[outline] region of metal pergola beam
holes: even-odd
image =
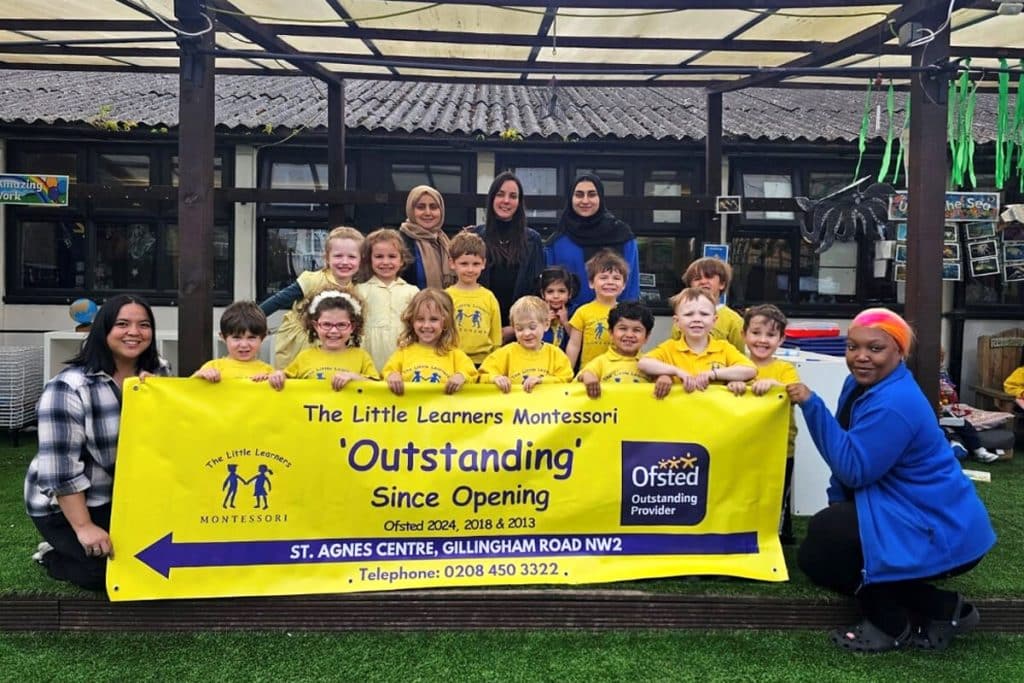
[[[339,81],[341,76],[326,69],[319,64],[306,60],[293,59],[300,54],[294,48],[271,33],[260,23],[245,16],[237,16],[243,13],[228,0],[208,0],[210,8],[225,10],[227,12],[216,12],[217,18],[227,29],[241,34],[249,40],[259,45],[269,52],[276,53],[276,58],[287,61],[303,72],[327,83]],[[262,58],[258,55],[249,58]]]
[[[844,7],[871,6],[881,4],[880,0],[561,0],[556,3],[561,9],[611,9],[628,10],[637,9],[670,10],[703,9],[707,10],[722,9],[739,9],[748,10],[771,9],[804,9],[826,7]],[[446,4],[496,7],[512,5],[520,7],[546,7],[551,0],[452,0]]]
[[[911,0],[890,13],[885,19],[842,40],[807,56],[785,63],[782,67],[809,67],[827,64],[860,52],[872,52],[881,43],[880,36],[886,35],[891,26],[899,26],[907,22],[926,16],[937,4],[936,0]],[[735,81],[727,82],[713,88],[716,92],[726,92],[754,86],[764,87],[779,80],[779,76],[771,74],[753,76]],[[947,4],[941,3],[944,9]]]

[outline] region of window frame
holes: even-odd
[[[96,289],[95,272],[99,260],[96,231],[99,225],[141,223],[153,225],[157,239],[155,259],[167,258],[167,226],[178,224],[177,202],[153,200],[131,206],[100,204],[95,200],[75,199],[73,186],[68,207],[5,206],[5,265],[6,269],[4,302],[14,304],[64,304],[84,296],[102,301],[121,292],[142,295],[153,305],[174,305],[178,296],[178,289]],[[84,223],[86,233],[84,286],[40,289],[23,285],[23,252],[26,236],[20,226],[25,222],[61,222]],[[171,185],[171,158],[179,152],[176,144],[104,141],[76,142],[74,146],[78,183],[97,184],[98,159],[101,154],[136,154],[149,156],[149,186]],[[8,168],[13,169],[22,165],[22,159],[30,154],[68,152],[68,140],[41,141],[8,139]],[[233,206],[219,201],[214,212],[215,226],[227,229],[229,244],[228,265],[234,271],[234,235]],[[217,146],[215,153],[221,160],[222,187],[233,187],[233,148]],[[233,280],[228,290],[213,290],[214,305],[227,305],[233,298]],[[37,169],[27,169],[19,172],[46,171]],[[159,265],[155,265],[155,273],[159,273]]]

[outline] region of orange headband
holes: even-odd
[[[913,331],[907,322],[899,315],[886,308],[870,308],[863,311],[854,318],[849,327],[851,329],[858,327],[864,327],[881,329],[893,338],[899,349],[902,356],[907,357],[913,338]]]

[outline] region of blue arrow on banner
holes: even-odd
[[[135,555],[136,558],[167,579],[172,568],[385,561],[525,558],[529,557],[752,554],[759,552],[756,532],[721,534],[576,534],[472,537],[319,539],[262,541],[228,541],[174,542],[172,531]]]

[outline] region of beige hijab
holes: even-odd
[[[400,232],[409,237],[415,242],[419,260],[422,264],[428,287],[444,288],[454,283],[456,277],[449,264],[449,239],[443,231],[445,208],[443,198],[437,190],[427,185],[421,185],[413,188],[407,197],[406,208],[407,219],[400,225]],[[442,213],[438,227],[431,231],[416,223],[413,217],[413,207],[423,194],[427,194],[437,202]]]

